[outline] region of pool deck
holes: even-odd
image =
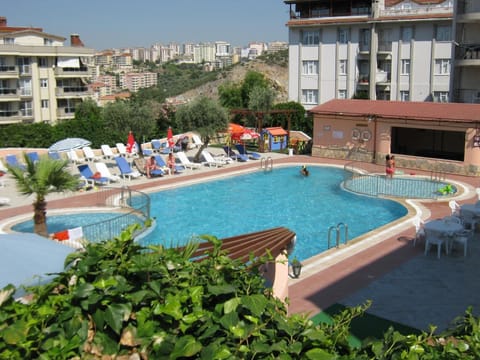
[[[429,323],[438,324],[441,330],[455,317],[461,315],[470,304],[477,313],[480,308],[480,292],[479,285],[480,267],[477,260],[480,252],[480,237],[478,233],[470,246],[466,259],[459,252],[437,259],[434,253],[423,256],[423,243],[413,247],[412,242],[415,230],[411,220],[405,217],[385,227],[378,229],[339,249],[333,249],[305,262],[300,279],[289,279],[289,313],[315,314],[335,303],[350,305],[359,304],[367,299],[373,299],[373,304],[369,312],[388,319],[426,330]],[[199,170],[188,170],[183,174],[154,179],[141,178],[123,183],[134,189],[147,192],[205,180],[254,170],[260,168],[260,161],[251,161],[244,163],[235,163],[219,168],[203,167]],[[7,196],[12,204],[0,207],[0,224],[11,218],[32,214],[32,199],[17,193],[13,181],[7,174],[4,187],[0,187],[0,197]],[[82,208],[89,204],[89,197],[95,196],[94,191],[79,193],[53,194],[47,198],[47,209]],[[410,216],[419,210],[425,220],[443,217],[450,214],[448,200],[406,202]],[[275,166],[286,164],[328,165],[343,166],[346,161],[300,156],[291,156],[267,153],[264,157],[272,157]],[[464,184],[464,190],[456,199],[458,203],[473,203],[478,199],[474,189],[479,183],[478,178],[448,175],[447,180]],[[218,148],[208,148],[212,152],[220,153]],[[187,154],[192,157],[194,149]],[[474,292],[470,296],[469,288]]]

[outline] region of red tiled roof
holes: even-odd
[[[264,129],[269,132],[271,135],[276,136],[288,135],[288,132],[281,127],[270,127]]]
[[[338,99],[329,101],[310,110],[311,113],[318,114],[340,114],[344,115],[368,117],[370,115],[375,115],[382,118],[407,119],[432,120],[444,120],[458,122],[480,122],[480,104],[454,103],[414,102],[409,102],[378,100],[340,100]]]

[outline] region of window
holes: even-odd
[[[29,117],[33,115],[32,104],[32,102],[30,101],[22,101],[24,102],[20,102],[20,106],[19,106],[22,116],[27,116]]]
[[[409,75],[410,73],[410,59],[402,59],[401,62],[401,75]]]
[[[44,68],[48,67],[48,59],[45,57],[39,57],[38,60],[38,66]]]
[[[53,44],[53,43],[52,39],[44,38],[44,45],[47,46],[52,46]]]
[[[449,93],[444,91],[436,91],[433,93],[434,101],[435,102],[448,102],[449,100]]]
[[[41,79],[40,80],[40,87],[43,88],[47,88],[48,86],[48,79],[43,79],[45,78]]]
[[[303,44],[306,45],[318,45],[320,41],[319,40],[320,36],[319,31],[305,31],[303,34]]]
[[[359,43],[360,51],[368,51],[370,46],[370,29],[362,29],[361,28],[359,38],[360,36]]]
[[[410,42],[410,41],[413,37],[413,28],[411,27],[402,27],[401,30],[401,40],[404,42]]]
[[[339,74],[341,75],[345,75],[347,74],[348,66],[348,60],[339,60]]]
[[[338,32],[338,42],[341,44],[347,44],[349,40],[348,37],[348,29],[339,29]]]
[[[6,37],[4,39],[4,44],[14,45],[13,44],[15,43],[15,39],[14,38]]]
[[[307,104],[318,104],[318,90],[302,90],[302,103]]]
[[[435,62],[435,68],[434,73],[437,75],[449,75],[450,73],[450,59],[436,59]]]
[[[41,100],[41,108],[46,109],[48,109],[49,105],[49,100]]]
[[[20,93],[21,96],[32,96],[32,88],[31,79],[20,79],[19,83]]]
[[[306,75],[318,75],[318,61],[304,61],[302,62],[303,74]]]
[[[408,101],[410,100],[409,95],[409,91],[400,91],[400,100],[403,101]]]
[[[342,90],[338,90],[338,99],[346,99],[347,97],[347,90],[343,89]]]
[[[435,39],[438,41],[450,41],[452,40],[451,35],[451,26],[437,26],[436,29]]]

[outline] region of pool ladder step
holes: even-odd
[[[330,226],[329,230],[328,231],[328,249],[332,248],[331,243],[331,235],[333,230],[335,230],[335,247],[338,248],[340,244],[341,236],[341,230],[343,227],[344,233],[344,243],[346,244],[348,241],[348,225],[342,222],[341,222],[334,226]]]
[[[271,171],[273,170],[273,160],[271,157],[267,157],[267,158],[262,157],[260,163],[261,170],[262,169],[264,169],[264,172]]]

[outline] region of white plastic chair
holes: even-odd
[[[196,163],[194,163],[189,160],[187,156],[184,152],[177,152],[177,154],[176,154],[179,159],[181,163],[185,168],[194,169],[198,169],[203,165]]]
[[[78,156],[76,150],[73,149],[69,151],[68,150],[67,155],[69,159],[72,163],[76,164],[84,162],[84,159]]]
[[[83,152],[86,160],[89,161],[98,161],[102,158],[96,155],[95,154],[91,147],[87,146],[86,146],[82,148],[82,150]]]
[[[449,200],[449,206],[451,210],[451,215],[455,215],[459,216],[460,214],[460,206],[455,200],[451,200],[450,202]]]
[[[112,149],[111,148],[108,144],[105,144],[101,145],[101,148],[104,160],[105,159],[113,159],[115,156]]]
[[[437,247],[437,258],[440,259],[442,246],[445,248],[445,251],[448,256],[448,247],[446,238],[442,236],[442,234],[436,231],[428,229],[425,229],[425,255],[427,255],[432,245],[436,245]]]
[[[413,218],[413,223],[415,227],[415,236],[413,240],[413,244],[415,248],[416,245],[416,242],[419,240],[423,240],[425,239],[425,235],[424,222],[419,215]]]
[[[101,175],[103,177],[109,178],[111,182],[116,182],[120,180],[120,177],[112,174],[106,164],[102,162],[96,162],[95,165],[96,169]]]

